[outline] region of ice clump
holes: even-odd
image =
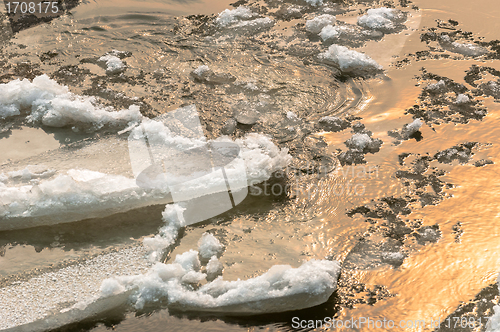
[[[320,33],[323,28],[328,25],[332,26],[335,25],[336,21],[336,17],[332,15],[328,14],[325,14],[314,17],[313,19],[307,21],[305,26],[307,31],[311,33],[317,34]]]
[[[288,153],[288,149],[284,148],[280,149],[273,143],[269,137],[261,134],[251,133],[241,139],[237,139],[236,142],[240,147],[242,157],[245,163],[249,183],[255,183],[264,181],[270,178],[273,172],[286,167],[291,162],[292,158]],[[222,137],[219,141],[227,141],[231,139]]]
[[[158,233],[153,237],[148,237],[143,239],[143,244],[149,251],[149,259],[152,261],[158,261],[163,253],[163,251],[174,243],[178,236],[179,229],[185,226],[186,224],[183,216],[184,208],[177,204],[168,204],[162,214],[162,218],[166,225],[160,228]]]
[[[456,99],[455,104],[465,104],[469,102],[470,100],[468,96],[464,94],[459,94]]]
[[[342,72],[357,75],[373,74],[382,70],[382,66],[365,54],[352,50],[350,50],[346,47],[333,44],[328,49],[328,50],[318,55],[319,59],[328,62],[333,62],[339,65]]]
[[[223,270],[223,266],[215,255],[210,258],[210,259],[207,264],[206,268],[207,276],[207,281],[211,281],[221,274]]]
[[[407,140],[411,138],[415,138],[420,141],[420,137],[416,135],[419,134],[419,130],[423,124],[423,123],[419,118],[415,119],[410,123],[409,124],[405,124],[401,130],[401,131],[394,130],[388,132],[389,136],[391,136],[399,140],[395,142],[395,144],[399,144],[401,140]]]
[[[403,22],[405,19],[404,13],[399,10],[385,7],[380,7],[382,8],[368,9],[367,14],[358,18],[358,25],[366,28],[371,29],[379,30],[385,32],[391,32],[395,30],[399,27],[399,23]]]
[[[452,42],[450,37],[445,34],[439,37],[439,42],[442,47],[449,51],[467,56],[471,56],[474,57],[483,55],[488,53],[488,50],[485,48],[476,44],[464,43]]]
[[[347,128],[350,124],[349,121],[339,118],[340,117],[325,116],[320,119],[318,123],[318,126],[327,131],[335,132],[340,131]]]
[[[247,20],[255,17],[257,14],[253,12],[248,8],[243,6],[239,6],[238,8],[232,10],[226,9],[219,14],[215,21],[221,27],[227,27],[243,19]]]
[[[192,250],[177,256],[173,264],[157,263],[147,274],[128,277],[118,277],[114,278],[127,289],[135,290],[131,298],[137,310],[143,308],[145,304],[165,299],[169,306],[179,310],[190,311],[220,312],[226,314],[242,314],[247,315],[298,310],[324,303],[331,295],[336,288],[340,267],[339,262],[324,260],[311,260],[304,263],[299,268],[293,268],[288,265],[276,265],[260,276],[246,280],[226,281],[220,277],[197,288],[191,287],[192,281],[199,281],[204,274],[199,272],[199,268],[197,260],[197,252]],[[113,289],[118,289],[115,283],[107,281],[107,284],[113,285]]]
[[[110,75],[122,73],[126,68],[126,66],[119,57],[110,54],[106,54],[98,59],[98,62],[102,62],[105,63],[106,67],[106,74],[110,74]]]
[[[316,7],[322,5],[323,5],[323,0],[305,0],[306,2],[307,3],[312,6]]]
[[[216,25],[221,28],[230,29],[243,32],[246,34],[252,34],[271,27],[274,25],[274,21],[268,17],[260,18],[255,18],[259,15],[253,12],[248,8],[243,6],[239,6],[238,8],[232,10],[226,9],[218,15],[218,16],[215,20]]]
[[[215,73],[206,65],[202,65],[197,68],[191,73],[195,80],[206,83],[217,84],[224,84],[234,82],[237,78],[228,73]]]
[[[372,138],[372,132],[366,130],[364,125],[359,122],[353,125],[353,136],[343,143],[348,147],[348,151],[341,153],[338,157],[342,165],[347,165],[365,163],[364,154],[369,153],[375,153],[379,151],[382,144],[383,144],[382,140]]]
[[[205,260],[209,260],[212,256],[220,254],[224,248],[220,242],[216,237],[209,233],[204,233],[200,239],[198,243],[198,247],[201,258]]]
[[[131,124],[140,122],[143,118],[137,105],[131,105],[128,109],[116,111],[111,107],[106,107],[99,105],[94,97],[82,96],[71,93],[67,87],[59,84],[44,74],[34,78],[32,82],[26,79],[21,80],[17,79],[5,84],[0,84],[0,116],[20,115],[22,111],[28,113],[27,120],[32,123],[40,123],[48,127],[82,126],[89,130],[94,131],[106,126],[120,127],[124,128]]]
[[[446,88],[446,83],[443,81],[445,80],[441,80],[436,83],[433,83],[426,86],[425,89],[430,92],[434,93],[438,93],[442,91]]]

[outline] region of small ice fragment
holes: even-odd
[[[314,7],[316,7],[322,5],[323,5],[323,0],[305,0],[308,4]]]
[[[332,15],[328,14],[325,14],[314,17],[313,19],[307,21],[305,27],[308,32],[316,34],[320,33],[322,29],[326,26],[330,25],[331,26],[335,25],[336,21],[336,17]]]
[[[354,149],[362,151],[364,148],[368,146],[372,140],[367,134],[365,134],[355,133],[351,138],[346,141],[346,146],[351,149]]]
[[[202,259],[207,260],[211,258],[212,256],[217,255],[221,253],[223,249],[223,247],[219,240],[216,237],[209,233],[204,233],[198,242],[198,247],[200,255]]]
[[[358,18],[358,25],[370,29],[392,31],[397,28],[397,23],[403,21],[405,16],[400,10],[385,7],[381,7],[368,10],[366,15],[364,15]]]
[[[423,124],[421,120],[417,118],[412,122],[410,124],[406,124],[403,126],[402,133],[403,137],[407,139],[408,138],[417,132],[421,128],[422,124]]]
[[[455,104],[465,104],[469,102],[470,100],[468,96],[464,94],[459,94],[456,99]]]
[[[382,66],[365,54],[352,50],[350,50],[346,47],[333,44],[329,47],[327,51],[319,54],[318,56],[321,60],[332,61],[338,64],[340,68],[343,72],[356,74],[360,74],[368,72],[380,71],[382,68]]]
[[[104,62],[106,65],[106,74],[112,75],[121,73],[122,72],[126,69],[126,66],[119,57],[109,54],[105,54],[107,55],[102,56],[97,60],[100,62]]]
[[[430,84],[425,87],[425,89],[431,92],[437,93],[435,92],[441,92],[444,88],[445,90],[446,85],[444,81],[445,80],[441,80],[436,83]]]
[[[215,21],[221,27],[226,27],[240,20],[245,19],[250,19],[256,16],[257,14],[252,12],[249,8],[243,6],[239,6],[238,8],[232,10],[226,9],[219,14]]]
[[[207,279],[210,281],[214,279],[219,275],[222,274],[223,268],[223,266],[215,255],[210,258],[210,259],[206,267],[207,275]]]

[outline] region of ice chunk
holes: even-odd
[[[449,51],[467,56],[472,56],[474,57],[483,55],[489,52],[487,49],[481,46],[476,44],[464,43],[452,42],[449,35],[444,34],[439,37],[439,42],[442,47]]]
[[[323,5],[323,0],[305,0],[306,2],[307,3],[312,6],[316,7],[322,5]]]
[[[459,94],[456,99],[455,104],[465,104],[469,102],[470,100],[468,96],[464,94]]]
[[[221,274],[223,270],[223,266],[215,255],[210,258],[210,259],[206,266],[207,278],[208,281],[211,281]]]
[[[198,247],[201,259],[208,260],[213,256],[221,253],[223,249],[222,245],[216,237],[209,233],[204,233],[200,239],[198,243]]]
[[[237,139],[236,143],[240,146],[242,158],[244,159],[249,183],[256,183],[264,181],[270,178],[273,172],[286,167],[291,162],[292,158],[288,153],[287,148],[280,149],[273,143],[269,137],[261,134],[250,133],[243,139]],[[229,140],[221,137],[220,141]]]
[[[327,116],[323,117],[319,120],[318,125],[323,129],[327,131],[337,132],[338,131],[345,129],[350,125],[349,121],[341,119],[342,118],[336,117]]]
[[[380,71],[383,68],[378,63],[366,55],[362,53],[353,50],[349,50],[347,47],[336,45],[331,45],[328,50],[318,55],[319,59],[327,62],[331,61],[337,63],[343,72],[358,75]]]
[[[372,139],[366,134],[355,133],[351,138],[346,141],[346,145],[348,148],[355,149],[362,151],[365,148],[371,143]]]
[[[190,250],[181,254],[176,256],[174,263],[176,263],[182,266],[182,268],[186,271],[199,271],[201,266],[201,264],[198,257],[198,252],[194,250]]]
[[[336,21],[336,17],[332,15],[328,14],[324,14],[315,17],[312,19],[307,21],[305,26],[307,31],[311,33],[317,34],[320,33],[325,26],[331,26],[335,25]]]
[[[206,65],[200,65],[199,67],[194,70],[193,71],[192,73],[198,77],[201,77],[206,73],[210,71],[210,68]]]
[[[218,15],[215,21],[221,27],[227,27],[243,19],[247,20],[255,17],[257,14],[252,12],[249,8],[243,6],[239,6],[238,8],[232,10],[226,9]]]
[[[404,13],[399,10],[385,7],[380,7],[382,8],[368,9],[367,14],[358,18],[358,25],[366,28],[371,29],[379,30],[388,32],[393,31],[398,28],[398,23],[402,22],[406,19]]]
[[[115,75],[113,74],[118,74],[122,72],[126,69],[126,66],[119,57],[110,54],[106,54],[98,59],[98,62],[103,62],[106,66],[106,74]]]
[[[85,127],[89,130],[97,130],[105,126],[126,127],[131,123],[138,123],[143,119],[138,106],[132,104],[127,110],[116,111],[112,108],[99,105],[94,97],[81,96],[71,93],[67,87],[59,84],[45,75],[41,75],[30,81],[26,79],[20,80],[18,79],[5,84],[0,84],[0,114],[7,114],[1,110],[8,109],[11,115],[17,115],[23,112],[28,112],[27,121],[33,123],[39,123],[51,127],[62,127],[72,125]]]
[[[445,84],[444,80],[441,80],[436,83],[433,83],[426,86],[425,89],[433,93],[438,93],[442,91],[446,88],[446,82]]]
[[[402,136],[407,139],[409,137],[416,133],[421,128],[422,124],[423,124],[421,120],[417,118],[412,122],[409,124],[405,124],[403,127],[402,132]]]

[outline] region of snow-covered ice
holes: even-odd
[[[257,16],[257,14],[253,12],[248,8],[243,6],[239,6],[239,7],[232,10],[226,9],[219,14],[215,21],[216,21],[217,25],[221,27],[227,27],[243,19],[247,20],[253,18]]]
[[[474,57],[483,55],[488,53],[487,49],[481,46],[476,44],[466,43],[452,42],[451,38],[445,34],[440,36],[439,37],[439,42],[442,47],[449,51],[467,56],[472,56]]]
[[[470,99],[467,95],[463,94],[459,94],[456,99],[455,104],[465,104],[469,102],[470,100]]]
[[[374,73],[382,70],[382,66],[365,54],[349,49],[346,47],[333,44],[328,49],[328,50],[318,55],[319,59],[327,62],[330,61],[338,64],[340,68],[343,72],[357,75],[360,74]]]
[[[106,73],[109,74],[117,74],[123,72],[126,68],[126,66],[120,58],[114,55],[110,54],[106,54],[98,59],[98,62],[103,62],[106,66]]]
[[[125,128],[131,124],[140,122],[143,118],[137,105],[131,105],[128,109],[116,111],[111,107],[106,107],[99,104],[95,97],[81,96],[71,93],[67,87],[59,84],[46,75],[42,75],[34,78],[32,82],[27,79],[21,80],[17,79],[5,84],[0,84],[0,117],[4,118],[10,116],[19,115],[23,113],[27,114],[26,118],[29,123],[41,124],[50,127],[81,126],[88,130],[94,131],[106,126]]]
[[[200,239],[198,243],[198,248],[201,258],[205,260],[209,260],[212,256],[217,255],[221,253],[223,249],[223,247],[219,240],[213,235],[209,233],[204,233]]]
[[[336,17],[332,15],[328,14],[323,14],[318,16],[317,16],[312,19],[307,21],[305,26],[307,31],[311,33],[317,34],[320,33],[323,28],[328,25],[332,26],[335,25],[336,21]]]
[[[358,25],[370,29],[380,30],[386,32],[393,31],[398,28],[398,23],[404,21],[405,17],[404,13],[399,10],[385,7],[381,7],[368,10],[366,15],[364,15],[358,18]]]

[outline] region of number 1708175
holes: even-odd
[[[21,2],[5,1],[6,8],[8,14],[15,14],[19,13],[24,14],[35,14],[50,13],[54,13],[54,14],[59,12],[58,2],[51,2],[47,1],[43,2]]]

